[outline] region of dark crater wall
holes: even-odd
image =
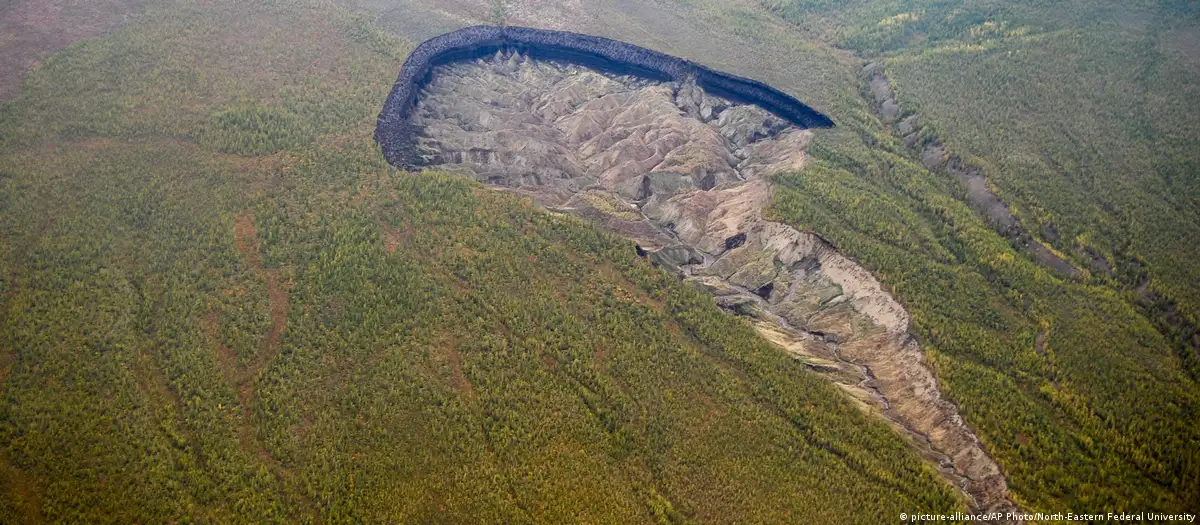
[[[584,66],[607,73],[635,76],[657,81],[693,82],[711,94],[736,102],[756,105],[801,128],[833,127],[833,122],[826,116],[788,95],[761,82],[720,72],[686,60],[615,40],[569,32],[516,27],[473,26],[437,36],[420,44],[406,60],[379,116],[375,136],[389,164],[410,170],[421,165],[417,151],[419,128],[408,121],[421,89],[430,81],[434,67],[454,62],[467,61],[501,52],[518,52],[537,59],[560,61]]]

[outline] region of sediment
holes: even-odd
[[[910,316],[868,271],[818,235],[764,219],[761,211],[771,202],[773,174],[803,169],[812,132],[763,106],[741,102],[707,90],[696,76],[659,78],[629,70],[595,69],[586,64],[540,59],[514,48],[430,66],[420,90],[410,94],[412,103],[405,120],[388,122],[389,130],[403,124],[411,147],[406,162],[462,173],[494,187],[526,195],[550,209],[583,217],[635,241],[639,253],[713,294],[720,306],[751,319],[762,336],[844,390],[863,410],[883,418],[968,499],[973,510],[999,512],[1014,510],[1002,472],[958,414],[957,407],[942,396],[917,341],[910,334]]]
[[[397,167],[410,168],[421,165],[414,149],[416,136],[421,131],[413,127],[408,118],[421,90],[430,80],[434,68],[455,62],[468,61],[498,53],[513,53],[538,59],[585,66],[593,70],[657,81],[691,81],[708,92],[740,103],[756,105],[801,128],[831,127],[833,123],[829,118],[792,97],[761,82],[713,70],[690,61],[619,41],[571,32],[518,27],[473,26],[447,33],[423,42],[407,58],[379,116],[375,137],[388,161]]]

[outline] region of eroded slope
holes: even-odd
[[[771,199],[770,175],[802,168],[811,131],[797,129],[757,107],[731,103],[686,82],[659,83],[623,76],[606,75],[578,66],[529,59],[518,54],[497,56],[438,68],[420,96],[412,120],[424,130],[418,144],[425,163],[465,173],[490,184],[526,194],[546,206],[592,219],[634,240],[649,257],[712,292],[722,306],[751,317],[763,335],[844,388],[868,410],[880,414],[905,434],[947,479],[970,496],[976,509],[1010,509],[1004,477],[949,401],[941,398],[935,378],[923,363],[920,347],[908,333],[909,315],[867,270],[845,257],[817,235],[763,219],[761,211]]]

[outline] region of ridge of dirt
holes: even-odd
[[[1026,253],[1035,261],[1054,270],[1061,275],[1074,279],[1082,278],[1083,274],[1080,270],[1026,230],[1018,217],[1013,214],[1008,204],[995,194],[981,168],[970,164],[960,156],[949,151],[940,139],[922,132],[919,114],[906,111],[897,99],[882,65],[874,62],[864,66],[863,71],[868,77],[867,92],[877,114],[892,130],[894,134],[902,138],[906,147],[919,156],[923,166],[930,170],[943,170],[953,175],[961,181],[966,191],[966,200],[976,210],[1003,236]],[[1095,269],[1110,272],[1108,265],[1094,262]]]
[[[418,146],[431,164],[475,178],[489,185],[529,197],[551,209],[580,216],[636,241],[638,253],[709,291],[721,307],[753,319],[761,335],[839,386],[863,409],[885,420],[980,511],[1014,510],[1004,476],[950,402],[942,397],[919,345],[909,333],[910,316],[868,271],[816,235],[763,219],[762,211],[772,199],[771,175],[803,168],[812,132],[787,126],[762,110],[714,97],[689,82],[661,83],[598,73],[584,68],[512,55],[500,55],[440,68],[420,96],[412,119],[425,130]]]
[[[262,277],[266,282],[270,325],[262,336],[256,352],[246,365],[242,365],[236,353],[222,342],[219,334],[220,318],[216,312],[210,312],[204,322],[205,329],[214,344],[218,364],[226,380],[235,391],[240,409],[240,419],[237,430],[239,442],[243,449],[261,461],[275,477],[283,482],[297,498],[301,508],[317,523],[322,522],[317,506],[306,494],[300,474],[274,456],[256,434],[254,422],[257,418],[251,409],[254,399],[256,382],[279,354],[282,335],[286,327],[290,306],[289,297],[279,269],[263,268],[253,212],[247,211],[235,217],[233,231],[236,248],[252,271]]]
[[[241,411],[241,421],[239,425],[239,439],[246,450],[254,454],[275,470],[283,470],[282,465],[269,452],[254,434],[252,405],[254,397],[255,383],[266,368],[278,354],[281,336],[286,324],[289,307],[288,295],[279,282],[279,270],[262,268],[253,214],[246,212],[236,217],[234,223],[234,234],[236,247],[252,270],[266,280],[270,325],[263,335],[257,351],[253,357],[246,365],[242,365],[236,353],[224,345],[219,336],[219,319],[215,311],[210,313],[206,325],[215,344],[218,362],[227,379],[236,391]]]
[[[234,352],[222,344],[215,332],[215,312],[209,316],[213,325],[219,359],[227,373],[232,375],[233,383],[237,390],[245,419],[250,417],[249,407],[252,401],[254,392],[254,383],[263,371],[278,354],[281,336],[286,324],[289,307],[288,295],[279,282],[279,269],[263,269],[252,213],[248,212],[235,217],[234,232],[236,246],[250,268],[266,280],[270,319],[270,326],[263,335],[257,352],[247,365],[242,366]],[[247,420],[242,424],[249,425]]]
[[[476,394],[473,385],[464,373],[462,365],[462,359],[459,353],[454,349],[454,345],[452,344],[446,347],[446,354],[447,360],[450,366],[454,385],[459,394],[468,400],[475,400]]]

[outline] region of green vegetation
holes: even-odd
[[[801,173],[778,177],[775,218],[822,234],[837,246],[871,267],[909,308],[927,357],[939,375],[944,393],[953,399],[1004,468],[1017,499],[1034,509],[1065,510],[1082,506],[1117,509],[1122,507],[1181,509],[1194,507],[1200,465],[1194,448],[1200,433],[1194,422],[1200,403],[1200,394],[1161,334],[1121,295],[1105,287],[1068,282],[1023,256],[955,196],[955,180],[937,178],[898,154],[863,147],[856,136],[844,132],[821,138],[812,165]]]
[[[47,61],[31,76],[24,96],[0,110],[0,516],[19,522],[449,521],[652,522],[887,522],[901,510],[954,508],[954,495],[891,433],[693,291],[645,266],[626,243],[513,198],[443,174],[403,175],[385,166],[369,140],[376,112],[409,45],[326,2],[166,3],[116,35],[79,44]],[[778,177],[774,218],[817,232],[873,270],[907,307],[940,384],[1003,467],[1017,501],[1030,510],[1193,510],[1200,507],[1200,400],[1194,356],[1173,316],[1197,325],[1198,151],[1195,13],[1191,2],[983,1],[968,4],[919,0],[761,1],[790,24],[740,3],[688,0],[663,20],[596,8],[607,35],[677,54],[779,86],[832,115],[840,128],[818,133],[807,169]],[[961,182],[923,168],[861,97],[860,61],[830,50],[830,43],[883,63],[906,111],[921,114],[923,131],[981,168],[1027,229],[1090,272],[1075,282],[1034,263],[965,204]],[[393,21],[438,19],[411,0]],[[1089,251],[1108,261],[1113,274],[1089,267]]]
[[[201,140],[202,144],[220,152],[247,156],[266,155],[285,149],[294,149],[307,145],[311,140],[314,131],[304,129],[296,116],[287,112],[271,108],[255,108],[236,108],[219,112],[214,115],[208,127],[204,130]]]
[[[0,128],[0,518],[24,523],[570,522],[886,522],[905,510],[950,511],[963,504],[890,428],[857,410],[830,385],[754,335],[746,324],[717,310],[710,299],[635,257],[632,246],[577,220],[544,212],[528,202],[443,173],[405,174],[387,167],[370,139],[376,113],[407,47],[326,2],[165,3],[119,33],[73,47],[36,70],[23,97],[2,109]]]
[[[864,119],[858,104],[840,104],[829,111],[843,128],[819,135],[807,170],[778,178],[776,218],[818,232],[874,270],[912,311],[916,329],[947,393],[1000,462],[1019,501],[1033,510],[1152,508],[1181,510],[1200,508],[1200,391],[1194,327],[1200,317],[1200,274],[1195,241],[1200,238],[1200,147],[1200,119],[1196,119],[1196,49],[1185,44],[1198,30],[1194,5],[1183,2],[1013,2],[865,1],[842,3],[766,0],[762,4],[812,36],[855,51],[864,59],[882,62],[906,112],[920,114],[923,136],[939,138],[953,151],[981,168],[1027,229],[1088,271],[1080,281],[1065,280],[1016,250],[965,204],[965,188],[949,174],[931,173],[877,119]],[[1093,253],[1113,267],[1112,275],[1090,265]]]

